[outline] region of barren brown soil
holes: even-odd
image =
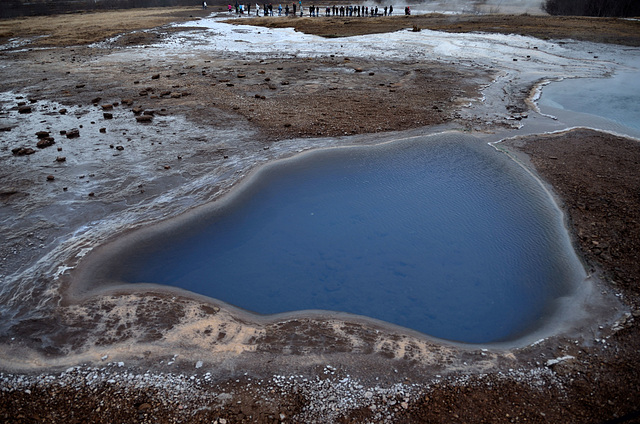
[[[213,58],[205,62],[188,62],[179,68],[132,64],[125,70],[102,70],[92,74],[73,65],[89,60],[95,52],[82,46],[123,32],[152,27],[203,15],[199,8],[183,8],[82,14],[0,21],[0,43],[11,37],[52,36],[33,40],[29,47],[60,46],[57,50],[14,53],[10,59],[22,65],[21,71],[0,82],[1,91],[23,86],[38,87],[38,97],[70,104],[92,104],[98,98],[132,99],[133,107],[187,115],[195,122],[231,121],[256,129],[261,143],[297,137],[332,136],[409,129],[455,121],[462,100],[478,95],[479,87],[491,77],[481,70],[461,69],[433,63],[407,63],[386,67],[384,62],[335,57],[325,62],[302,60],[256,62]],[[491,423],[524,422],[551,423],[640,423],[640,325],[640,191],[640,143],[594,131],[575,130],[560,134],[510,140],[503,148],[529,159],[532,166],[558,195],[568,215],[575,243],[592,272],[602,274],[608,288],[619,293],[632,314],[624,318],[603,343],[559,337],[519,352],[519,358],[499,372],[454,375],[465,380],[465,385],[449,380],[423,388],[418,397],[377,397],[372,407],[337,412],[337,423],[371,423],[377,408],[388,408],[388,422],[411,423]],[[0,420],[9,423],[61,422],[221,423],[252,422],[267,423],[292,422],[290,417],[317,400],[315,394],[289,385],[287,389],[265,389],[239,371],[232,377],[220,377],[198,386],[199,396],[186,403],[177,399],[170,386],[165,389],[142,387],[133,382],[70,386],[35,384],[28,391],[7,389],[0,392]],[[604,19],[490,15],[486,16],[410,16],[371,20],[301,19],[253,19],[253,25],[296,26],[296,30],[334,37],[388,31],[414,27],[458,32],[487,31],[524,34],[544,38],[565,38],[640,46],[640,24],[636,21]],[[263,339],[263,353],[273,361],[302,361],[310,351],[331,357],[324,343],[335,334],[295,319],[285,326],[268,330],[295,338],[297,351],[287,353]],[[509,375],[509,366],[526,370],[551,369],[554,383],[537,386]],[[416,360],[408,355],[393,362],[403,376],[402,383],[422,382],[428,377],[411,374]],[[119,41],[129,45],[146,44],[170,29],[143,35],[130,34]],[[380,376],[391,360],[381,354],[379,364],[359,364]],[[319,366],[306,377],[326,380],[326,371]],[[92,323],[73,321],[75,337],[81,338],[83,327]],[[547,367],[545,360],[567,355],[573,358]],[[220,407],[217,393],[229,393],[233,401]],[[34,331],[41,322],[25,324],[24,332]],[[387,369],[385,378],[390,385],[396,374]],[[338,76],[326,69],[350,70]],[[329,406],[336,401],[328,398],[322,401]],[[131,371],[144,375],[145,367]],[[336,341],[337,349],[348,349]]]

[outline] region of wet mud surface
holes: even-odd
[[[499,145],[534,170],[553,188],[566,212],[576,244],[605,299],[616,298],[589,312],[609,317],[580,332],[554,336],[520,348],[457,346],[381,325],[339,316],[294,316],[268,322],[249,320],[232,308],[180,292],[119,288],[63,303],[62,295],[74,268],[88,250],[122,232],[180,214],[195,205],[217,199],[259,164],[314,147],[377,142],[387,132],[434,126],[450,129],[482,130],[516,128],[527,108],[528,86],[504,92],[498,119],[468,118],[468,99],[477,98],[496,75],[489,68],[328,56],[321,60],[277,60],[200,55],[127,62],[93,46],[66,46],[52,49],[0,52],[2,185],[0,189],[2,278],[18,282],[2,293],[3,315],[1,341],[0,416],[4,422],[314,422],[632,422],[639,420],[640,296],[638,289],[638,162],[640,151],[637,141],[586,130],[513,138]],[[115,41],[111,48],[149,42],[175,31],[163,29],[152,35],[129,35]],[[331,145],[317,137],[337,137]]]

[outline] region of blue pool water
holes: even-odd
[[[566,110],[604,118],[614,123],[634,130],[631,134],[637,136],[640,132],[640,76],[639,69],[620,71],[608,78],[587,78],[569,79],[551,83],[543,89],[539,104],[544,113],[546,108],[551,108],[551,114],[555,113],[552,109]],[[640,60],[635,64],[640,67]],[[589,121],[583,124],[588,125]]]
[[[144,282],[171,285],[212,297],[260,314],[312,309],[347,312],[382,320],[445,339],[478,343],[512,339],[540,325],[553,308],[555,300],[571,291],[575,282],[584,277],[563,229],[561,216],[539,184],[502,154],[475,140],[475,144],[460,136],[439,136],[364,148],[334,149],[310,154],[265,168],[221,207],[135,243],[110,261],[109,279],[133,283]]]

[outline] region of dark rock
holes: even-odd
[[[12,128],[10,127],[0,127],[0,132],[8,132],[12,130]]]
[[[103,108],[101,109],[106,110],[112,110],[113,108],[113,104],[104,104],[100,106]]]
[[[182,96],[182,94],[178,92],[174,92],[170,94],[171,98],[181,98]]]
[[[84,88],[85,86],[85,84],[78,84],[77,83],[76,88]]]
[[[37,144],[37,147],[41,149],[48,147],[56,143],[52,137],[46,137],[40,139]]]
[[[145,89],[144,91],[140,91],[139,94],[141,96],[147,96],[148,94],[148,93]]]
[[[143,115],[148,115],[152,116],[156,113],[155,112],[154,110],[145,110],[143,113]]]
[[[67,113],[67,109],[65,108],[63,108],[59,110],[59,112],[61,115],[65,115]]]
[[[49,175],[46,177],[47,181],[54,181],[55,179],[56,178],[52,175]]]
[[[23,105],[18,108],[18,112],[21,114],[25,114],[33,112],[32,111],[32,107],[27,105]]]
[[[160,74],[155,74],[150,78],[153,79],[158,79],[160,78]]]
[[[142,113],[143,109],[144,108],[138,107],[136,107],[132,109],[132,112],[137,115],[141,113]]]
[[[104,119],[113,119],[113,115],[112,113],[104,112],[103,115]]]
[[[102,127],[104,128],[100,128],[99,131],[101,133],[106,133],[106,131],[107,133],[106,128]]]
[[[56,162],[64,162],[66,161],[66,157],[62,156],[58,156],[57,158],[56,156]]]
[[[116,145],[116,150],[121,151],[125,150],[124,149],[124,147],[120,145],[118,145],[117,147]]]
[[[99,103],[102,99],[101,97],[97,97],[93,99],[92,99],[91,103],[95,104]]]
[[[79,129],[72,129],[66,132],[66,137],[70,139],[79,137],[80,135]]]
[[[137,123],[138,122],[151,122],[153,118],[153,116],[151,115],[139,115],[141,116],[136,116]]]
[[[125,105],[130,106],[133,104],[133,100],[129,98],[125,98],[127,99],[121,99],[121,103]]]
[[[44,138],[49,137],[50,133],[51,132],[45,131],[38,131],[36,134],[37,137],[40,138]]]
[[[35,153],[35,150],[31,148],[21,147],[17,148],[12,149],[12,153],[17,156],[31,155],[31,154]]]
[[[95,195],[95,193],[93,192],[91,192],[87,195],[90,197],[94,197]]]

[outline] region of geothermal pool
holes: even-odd
[[[373,147],[336,148],[308,153],[269,165],[250,177],[226,199],[151,231],[131,235],[93,266],[95,280],[123,283],[154,283],[173,286],[211,297],[258,314],[274,314],[304,310],[337,311],[351,313],[406,327],[435,337],[462,342],[481,343],[512,340],[543,326],[557,308],[559,299],[569,294],[585,274],[571,247],[559,210],[541,184],[506,156],[470,136],[448,134],[410,139]]]
[[[640,59],[633,57],[628,60],[627,67],[606,78],[578,78],[552,82],[543,88],[543,93],[538,103],[542,112],[558,116],[574,125],[587,126],[609,130],[634,137],[640,137],[640,105],[638,101],[640,94]]]

